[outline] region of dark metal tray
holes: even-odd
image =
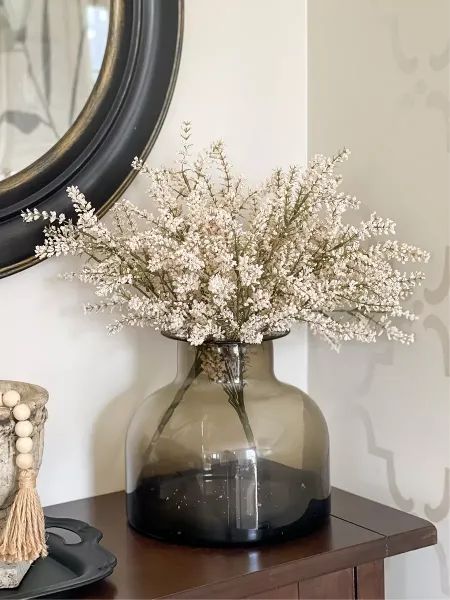
[[[103,535],[100,531],[81,521],[65,518],[46,517],[46,528],[48,535],[48,542],[49,555],[44,559],[39,559],[32,565],[19,586],[14,589],[0,589],[0,600],[13,599],[29,599],[56,594],[83,586],[100,580],[111,574],[117,562],[116,557],[98,544]]]

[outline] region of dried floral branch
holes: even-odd
[[[313,332],[321,335],[337,348],[342,341],[353,340],[373,343],[382,333],[389,339],[409,344],[414,335],[402,329],[402,323],[416,319],[404,304],[424,278],[422,271],[402,272],[394,265],[429,261],[428,252],[394,239],[395,223],[374,213],[356,226],[343,221],[346,213],[360,208],[356,199],[339,191],[341,179],[335,169],[350,155],[346,149],[330,159],[319,154],[304,168],[277,169],[260,188],[250,189],[241,176],[235,175],[221,142],[213,143],[209,149],[192,158],[191,127],[186,122],[182,128],[182,149],[174,168],[150,169],[137,157],[132,164],[150,183],[149,198],[156,206],[154,213],[140,209],[124,199],[113,207],[113,225],[109,228],[99,222],[91,205],[76,187],[68,188],[77,220],[35,209],[23,213],[24,221],[47,220],[44,243],[35,250],[39,258],[63,255],[86,255],[88,260],[75,277],[94,286],[100,303],[86,306],[87,311],[112,310],[119,316],[109,329],[116,332],[125,325],[147,326],[186,338],[196,346],[207,340],[238,340],[249,343],[260,343],[264,335],[287,330],[296,322],[306,322]]]

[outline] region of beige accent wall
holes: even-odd
[[[387,598],[442,598],[450,596],[449,564],[450,560],[450,407],[449,304],[450,276],[449,183],[450,134],[449,73],[450,2],[444,0],[311,0],[308,4],[308,101],[309,155],[319,151],[331,153],[346,144],[354,152],[345,170],[345,189],[356,193],[364,205],[363,214],[374,209],[397,220],[399,236],[430,249],[433,254],[426,283],[412,305],[422,318],[414,327],[418,340],[413,347],[390,346],[384,342],[367,348],[351,344],[337,355],[312,338],[309,353],[309,391],[326,413],[331,435],[332,476],[334,484],[434,521],[438,529],[439,545],[387,561]]]

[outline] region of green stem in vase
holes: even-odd
[[[226,381],[221,384],[228,398],[228,402],[236,412],[245,434],[248,443],[250,447],[255,448],[256,444],[254,436],[248,416],[246,411],[244,399],[244,365],[245,357],[241,348],[239,345],[238,361],[237,365],[238,369],[238,383],[236,383],[236,378],[233,373],[233,366],[225,356],[224,361],[227,376]],[[154,433],[144,456],[144,465],[148,462],[162,434],[173,415],[176,409],[182,401],[187,391],[198,376],[202,371],[202,352],[199,347],[196,352],[194,361],[180,388],[177,391],[172,401],[163,414]]]
[[[179,389],[177,391],[172,401],[164,413],[154,433],[144,456],[144,464],[147,464],[150,457],[164,430],[171,418],[174,412],[183,399],[187,391],[201,371],[201,358],[200,351],[197,349],[194,361],[187,375]]]
[[[238,407],[234,407],[237,413],[247,439],[248,443],[252,448],[256,448],[256,444],[254,436],[247,413],[245,407],[243,399],[243,391],[239,394],[242,396],[242,401]]]
[[[244,431],[249,447],[256,448],[256,443],[250,422],[246,410],[244,398],[244,370],[246,357],[240,344],[238,347],[238,383],[236,384],[232,366],[225,357],[225,364],[228,382],[223,384],[223,388],[228,397],[228,401],[237,414]]]

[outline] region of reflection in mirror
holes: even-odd
[[[99,73],[106,47],[109,19],[109,0],[0,0],[0,180],[20,171],[47,152],[67,131],[76,119],[91,92]]]

